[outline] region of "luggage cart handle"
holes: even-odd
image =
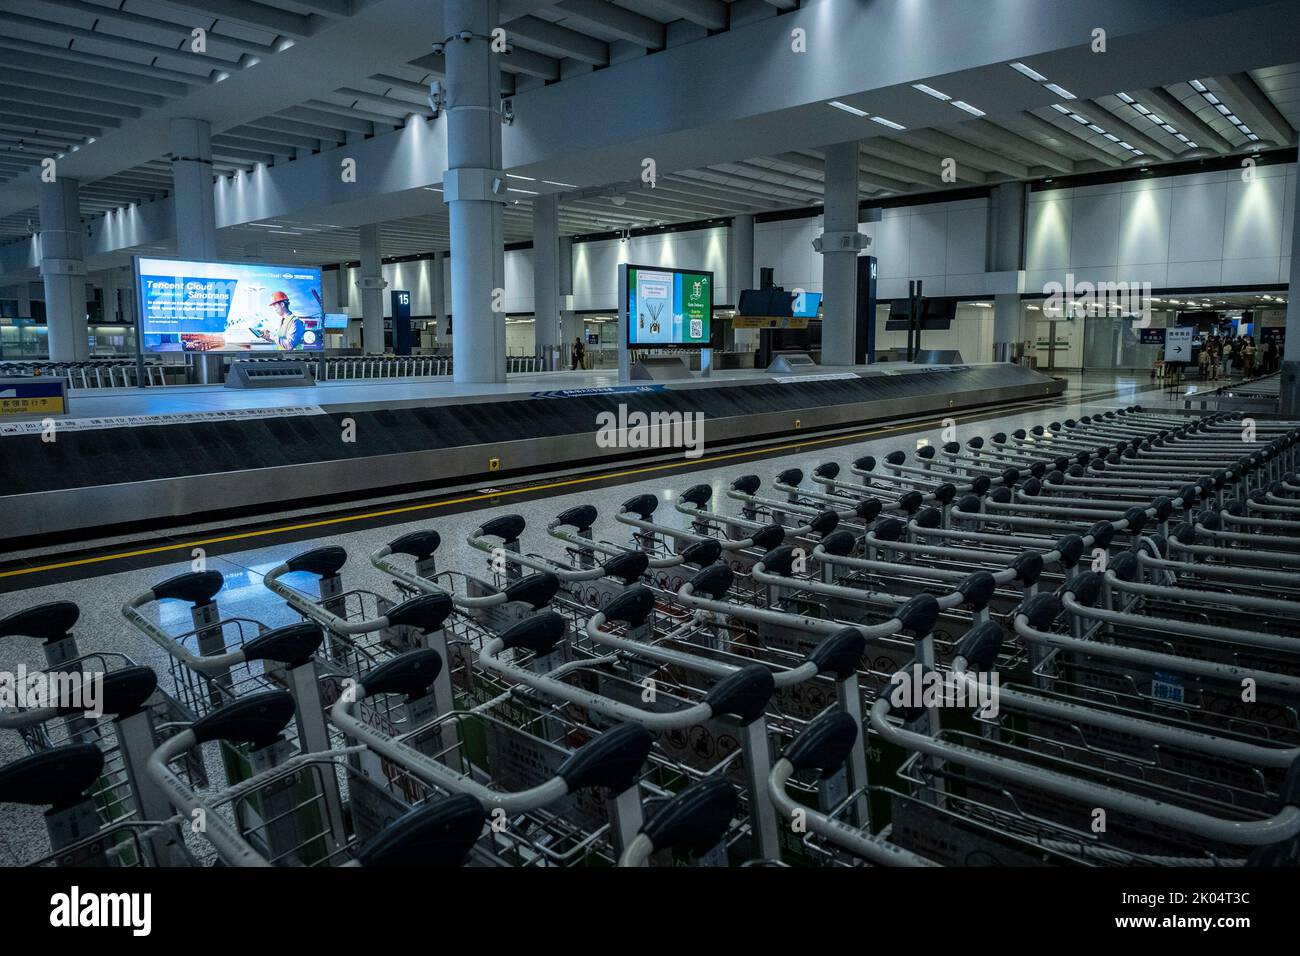
[[[157,687],[157,676],[150,667],[136,665],[103,674],[94,709],[97,714],[109,715],[119,719],[137,715]],[[86,706],[55,705],[18,711],[0,711],[0,729],[19,729],[40,724],[57,717],[90,712]],[[84,701],[87,695],[74,689],[72,697]],[[92,677],[82,674],[82,688]]]
[[[767,790],[779,816],[790,820],[797,811],[802,813],[808,829],[862,859],[881,865],[920,867],[935,866],[933,862],[862,830],[858,829],[792,799],[786,789],[787,782],[798,772],[816,768],[822,780],[830,778],[844,765],[852,749],[858,745],[859,722],[842,711],[834,711],[822,715],[808,725],[773,764],[768,776]]]
[[[888,742],[914,752],[952,762],[1031,789],[1043,790],[1093,806],[1109,808],[1153,822],[1193,833],[1201,837],[1237,845],[1261,846],[1293,838],[1300,832],[1300,762],[1292,765],[1282,789],[1283,806],[1273,816],[1260,820],[1229,820],[1076,778],[1042,767],[1028,765],[905,729],[889,721],[891,705],[888,695],[881,695],[873,705],[870,714],[871,727]]]
[[[38,638],[48,643],[56,642],[66,638],[80,616],[78,604],[66,601],[58,601],[39,605],[8,615],[0,620],[0,637],[19,636]]]
[[[685,849],[694,857],[702,856],[722,841],[739,809],[740,803],[735,787],[726,780],[711,777],[694,784],[672,797],[647,821],[619,859],[618,867],[639,867],[645,865],[651,855],[663,849]]]

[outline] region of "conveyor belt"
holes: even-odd
[[[308,499],[402,485],[435,485],[497,471],[520,473],[606,458],[637,456],[635,449],[603,449],[596,446],[597,414],[626,406],[629,411],[703,414],[707,448],[804,430],[845,426],[902,416],[1059,393],[1064,383],[1014,365],[984,365],[864,373],[803,381],[757,379],[715,386],[698,383],[649,391],[613,391],[560,398],[510,397],[494,401],[352,410],[335,406],[318,415],[63,431],[53,443],[36,434],[0,437],[0,526],[2,539],[131,520],[200,514],[239,506]],[[354,423],[355,441],[341,440],[347,419]],[[663,454],[663,449],[645,449],[640,454]]]

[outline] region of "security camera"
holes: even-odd
[[[503,124],[508,126],[512,124],[515,117],[512,98],[507,97],[502,99],[501,104],[501,116]]]
[[[462,31],[458,34],[459,39],[464,42],[468,42],[472,40],[474,35],[471,31],[466,30]]]
[[[432,45],[432,52],[437,55],[443,55],[445,51],[445,45],[441,42],[437,42]]]
[[[441,81],[435,79],[430,82],[429,91],[427,101],[435,117],[440,113],[446,102],[446,93]]]

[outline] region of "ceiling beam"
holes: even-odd
[[[1199,145],[1224,153],[1231,152],[1234,148],[1231,142],[1220,134],[1188,107],[1176,96],[1163,87],[1157,87],[1137,91],[1133,97],[1166,119],[1172,125],[1176,126]]]
[[[317,19],[310,14],[305,15],[249,0],[155,0],[163,5],[185,10],[195,10],[226,21],[284,36],[302,38],[312,35],[320,25]]]
[[[188,46],[192,38],[192,26],[133,13],[123,9],[88,3],[83,0],[36,0],[42,4],[92,17],[95,24],[102,20],[137,27],[149,32],[172,36],[177,42]],[[207,28],[206,41],[209,47],[228,50],[237,55],[248,53],[265,56],[273,55],[276,51],[271,45],[224,35],[210,28],[217,22],[209,16],[201,23],[195,25]],[[104,34],[94,31],[96,35],[116,38],[116,34]]]
[[[607,66],[609,61],[609,48],[605,42],[582,33],[533,16],[525,16],[509,22],[506,27],[508,43],[521,43],[529,49],[556,58],[570,58],[597,66]]]
[[[1065,104],[1073,110],[1092,122],[1148,154],[1163,160],[1171,160],[1175,153],[1117,116],[1111,111],[1092,100],[1076,100]]]
[[[1270,139],[1282,146],[1295,145],[1296,131],[1271,102],[1248,73],[1235,73],[1214,78],[1221,88],[1235,99],[1233,104],[1239,108],[1234,111],[1256,134]]]
[[[20,52],[22,68],[72,78],[82,78],[173,97],[184,96],[199,87],[208,85],[212,82],[208,77],[162,67],[155,64],[123,60],[57,45],[51,45],[0,35],[0,48]]]
[[[37,89],[0,83],[0,100],[9,100],[15,103],[29,104],[40,109],[52,107],[84,112],[87,116],[92,117],[96,115],[132,119],[140,118],[142,111],[137,107],[78,96],[74,96]]]
[[[501,69],[505,72],[535,76],[546,81],[558,80],[560,76],[559,60],[516,46],[509,53],[500,55],[498,61]]]
[[[655,8],[663,11],[666,17],[670,19],[680,18],[712,30],[722,30],[728,27],[728,5],[720,0],[642,0]]]
[[[651,18],[601,0],[564,0],[551,8],[556,12],[563,14],[565,19],[559,23],[564,24],[571,20],[581,25],[594,28],[609,35],[651,50],[663,49],[666,45],[666,29],[663,24]]]
[[[68,38],[79,39],[132,51],[191,65],[198,65],[206,69],[231,71],[239,68],[234,62],[210,55],[191,52],[187,49],[179,49],[106,33],[88,30],[66,24],[0,11],[0,22],[26,27],[48,34],[53,34],[62,42],[66,43]]]
[[[962,134],[993,144],[994,148],[1019,156],[1029,161],[1055,170],[1062,173],[1073,173],[1075,166],[1073,160],[1036,142],[1021,136],[995,123],[985,119],[979,119],[961,125]]]
[[[18,85],[51,92],[77,95],[87,92],[87,78],[76,79],[39,72],[30,72],[26,69],[15,69],[10,66],[0,66],[0,83]],[[100,78],[93,87],[96,101],[118,103],[139,107],[162,107],[166,102],[165,97],[132,89],[117,88]],[[25,68],[29,65],[25,56],[22,62]],[[112,71],[99,71],[107,75]],[[131,77],[130,73],[121,76]]]
[[[932,129],[917,129],[889,137],[895,139],[904,138],[908,141],[916,143],[929,152],[954,159],[959,167],[964,164],[971,164],[975,167],[1020,179],[1028,178],[1028,168],[1025,164],[1017,162],[992,151],[970,144],[952,135]]]
[[[1071,121],[1071,129],[1063,128],[1028,111],[1022,111],[1019,115],[1024,122],[1039,132],[1071,148],[1076,148],[1092,159],[1108,167],[1117,168],[1123,165],[1122,160],[1073,132],[1073,128],[1084,129]]]

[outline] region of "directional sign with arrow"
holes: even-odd
[[[1195,328],[1188,326],[1167,328],[1165,338],[1165,362],[1189,362],[1192,354],[1195,332]]]

